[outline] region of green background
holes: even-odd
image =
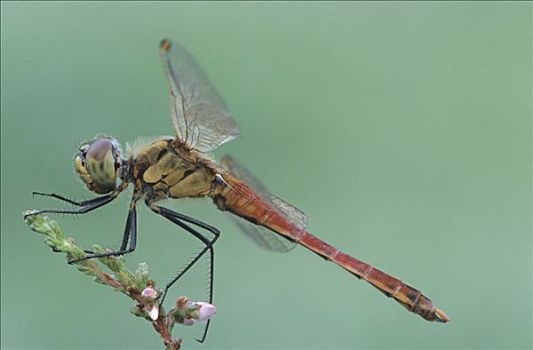
[[[158,55],[158,41],[166,36],[185,45],[197,58],[240,122],[242,138],[224,146],[217,154],[231,153],[260,177],[273,192],[302,208],[310,216],[310,232],[423,290],[451,319],[450,324],[431,324],[410,313],[366,284],[301,248],[286,255],[261,250],[239,233],[232,222],[205,200],[176,201],[171,207],[218,226],[224,234],[217,244],[215,303],[219,308],[206,344],[195,343],[202,326],[176,328],[174,334],[184,336],[186,348],[530,348],[532,323],[531,154],[532,4],[528,3],[2,3],[1,82],[1,267],[1,331],[3,348],[161,348],[160,340],[148,323],[129,315],[130,301],[80,274],[42,244],[42,238],[29,230],[20,216],[24,209],[57,206],[57,201],[31,197],[31,190],[62,192],[77,199],[92,198],[75,177],[72,161],[76,145],[98,133],[110,133],[124,144],[142,136],[173,134],[167,113],[167,90]],[[139,247],[127,263],[147,262],[161,284],[201,246],[193,239],[144,208],[139,211]],[[119,245],[127,209],[127,193],[116,203],[83,217],[57,217],[66,232],[82,244]],[[206,300],[207,266],[204,261],[172,293],[196,300]]]

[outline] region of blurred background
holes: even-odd
[[[176,327],[174,335],[183,337],[187,348],[531,348],[532,308],[531,171],[531,3],[1,3],[1,320],[2,348],[162,348],[161,341],[148,323],[129,314],[130,300],[94,282],[66,264],[62,255],[53,254],[22,220],[23,209],[62,206],[51,199],[32,198],[31,191],[59,192],[80,200],[93,197],[75,177],[72,161],[78,144],[104,132],[125,144],[141,137],[173,134],[167,111],[167,87],[159,59],[158,42],[165,37],[178,41],[194,54],[241,124],[241,138],[222,147],[215,156],[230,153],[251,169],[272,191],[308,213],[310,232],[422,290],[452,319],[448,325],[427,323],[344,271],[301,248],[285,255],[263,251],[242,235],[233,224],[207,200],[174,201],[171,207],[217,226],[224,232],[216,247],[215,302],[218,311],[205,345],[194,342],[203,327]],[[161,285],[201,247],[197,241],[143,207],[139,212],[139,249],[126,260],[132,268],[145,261]],[[120,242],[129,199],[126,193],[114,204],[80,217],[56,217],[66,232],[85,246],[96,243],[115,248]],[[207,265],[204,260],[173,291],[172,296],[186,295],[193,300],[207,300]]]

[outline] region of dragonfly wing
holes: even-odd
[[[258,180],[245,168],[239,164],[231,156],[224,156],[221,161],[221,165],[229,172],[240,180],[244,182],[273,209],[280,215],[290,222],[302,229],[305,229],[307,222],[307,216],[301,211],[287,202],[269,193],[264,185]],[[234,219],[243,232],[254,240],[259,246],[276,251],[285,252],[293,249],[297,244],[279,235],[265,227],[259,226],[249,222],[236,216],[232,215]]]
[[[170,115],[178,138],[190,148],[203,152],[211,152],[224,143],[236,138],[239,133],[238,124],[233,120],[227,107],[217,92],[208,80],[206,75],[190,53],[184,48],[172,41],[165,39],[160,43],[160,52],[170,89]]]
[[[280,198],[273,195],[270,195],[271,206],[272,204],[276,208],[278,212],[280,212],[285,219],[292,223],[297,225],[300,229],[304,229],[307,227],[307,223],[308,219],[306,214],[296,207]]]
[[[265,249],[278,252],[287,252],[295,248],[297,244],[275,233],[264,227],[256,225],[248,221],[230,213],[232,219],[244,234],[255,242],[256,244]]]

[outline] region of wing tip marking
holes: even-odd
[[[171,44],[170,40],[165,38],[166,39],[162,39],[160,43],[160,49],[161,53],[165,53],[168,52],[171,46]]]

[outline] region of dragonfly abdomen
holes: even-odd
[[[266,226],[265,224],[273,213],[272,209],[267,204],[245,185],[226,176],[213,196],[213,200],[220,210],[228,211],[249,221],[259,225]]]
[[[222,187],[214,197],[214,201],[221,210],[227,210],[256,224],[266,227],[282,236],[303,246],[327,260],[331,261],[358,277],[368,282],[389,297],[391,297],[410,311],[419,315],[425,319],[431,321],[445,322],[449,321],[444,313],[433,305],[432,301],[416,289],[411,287],[400,280],[380,270],[341,251],[308,232],[303,228],[291,222],[279,213],[244,184],[229,177],[225,177]]]
[[[303,230],[294,236],[299,236],[297,242],[328,260],[333,262],[355,275],[355,276],[368,282],[389,297],[391,297],[410,311],[419,315],[425,319],[431,321],[446,322],[449,320],[442,311],[435,307],[431,300],[425,296],[418,290],[404,283],[400,280],[368,264],[342,252],[311,234]]]

